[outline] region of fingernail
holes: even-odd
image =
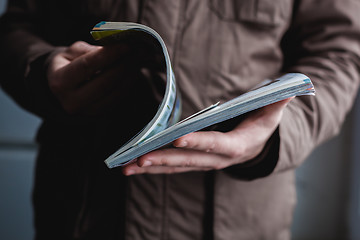
[[[152,162],[147,160],[145,161],[144,162],[142,166],[143,167],[151,166],[152,164]]]
[[[135,171],[134,170],[130,170],[126,172],[128,173],[125,175],[131,175],[135,174]]]

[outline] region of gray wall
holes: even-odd
[[[360,167],[353,168],[354,159],[351,158],[352,152],[356,145],[353,145],[353,138],[360,135],[355,133],[353,130],[356,125],[355,118],[356,111],[353,111],[349,116],[346,121],[340,135],[319,147],[313,152],[302,166],[298,168],[296,178],[298,198],[298,204],[295,212],[294,221],[292,229],[294,240],[311,240],[324,239],[328,240],[351,239],[360,239],[358,233],[357,236],[353,230],[358,230],[360,217],[356,210],[359,206],[359,201],[354,199],[359,188],[357,182],[352,178],[352,174],[359,173]],[[359,112],[360,108],[358,103],[355,109]]]
[[[2,14],[5,8],[6,2],[8,1],[4,0],[0,0],[0,14]]]
[[[32,223],[31,193],[32,187],[34,163],[36,151],[36,146],[33,141],[35,132],[41,120],[22,110],[9,98],[0,89],[0,239],[7,240],[20,240],[31,239],[34,233]],[[5,0],[0,0],[0,13],[2,13],[5,7]]]
[[[353,124],[351,129],[352,133],[351,144],[352,148],[350,154],[351,159],[349,177],[350,181],[349,196],[349,205],[347,211],[349,227],[349,233],[350,239],[355,240],[360,239],[360,95],[359,93],[357,100],[354,111],[353,119]]]
[[[342,131],[339,136],[319,147],[297,171],[297,179],[298,205],[295,211],[294,223],[292,229],[294,240],[341,239],[360,239],[359,225],[360,221],[360,179],[359,175],[360,169],[360,150],[355,147],[360,145],[360,100],[347,120]],[[31,239],[33,235],[31,201],[31,193],[33,178],[34,161],[36,153],[36,146],[33,141],[35,133],[40,123],[40,119],[22,110],[16,105],[0,89],[0,239],[19,240]],[[0,0],[0,13],[3,11],[6,1]]]

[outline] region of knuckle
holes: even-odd
[[[206,152],[212,152],[216,150],[217,149],[217,145],[215,141],[212,141],[209,146],[206,150]]]
[[[168,164],[168,160],[165,158],[161,157],[160,160],[159,165],[162,166],[166,166]]]
[[[192,158],[186,158],[183,162],[182,166],[184,167],[188,167],[193,166],[194,161],[193,160]]]
[[[230,137],[226,143],[226,146],[227,154],[225,154],[231,158],[238,158],[242,156],[245,152],[246,146],[245,147],[246,142],[238,141],[238,139],[237,138],[232,136],[231,139]]]
[[[194,148],[195,147],[195,143],[192,138],[187,137],[186,140],[182,140],[182,143],[186,143],[186,147],[189,148]]]
[[[240,145],[239,147],[233,148],[233,149],[229,151],[229,156],[232,158],[237,158],[243,155],[243,151],[244,152],[242,147]]]
[[[224,136],[223,133],[217,132],[211,132],[210,137],[209,135],[208,145],[208,149],[207,147],[206,152],[215,152],[223,150],[220,148],[223,148],[224,142],[222,142]]]

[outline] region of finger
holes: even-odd
[[[180,138],[174,141],[173,145],[178,148],[183,148],[190,149],[223,155],[230,156],[235,156],[240,155],[242,143],[242,139],[241,136],[235,136],[234,134],[218,132],[214,131],[204,131],[198,132],[191,133]]]
[[[83,41],[77,41],[68,48],[67,49],[64,53],[64,55],[67,59],[71,61],[80,56],[92,51],[94,51],[102,48],[101,46],[97,46],[89,44]]]
[[[259,109],[262,110],[266,112],[267,113],[276,113],[283,110],[295,97],[291,97],[286,99],[285,99],[274,103],[263,107]]]
[[[73,95],[67,99],[64,100],[64,106],[69,113],[74,113],[94,111],[96,109],[93,109],[94,105],[100,105],[96,108],[101,108],[102,103],[105,99],[109,99],[106,101],[111,101],[110,99],[122,94],[124,94],[125,85],[131,80],[128,73],[125,71],[124,67],[120,64],[99,74],[92,80],[85,83],[80,87],[76,89]]]
[[[102,97],[97,100],[95,100],[90,104],[87,105],[83,107],[79,113],[83,115],[92,116],[105,114],[109,112],[115,108],[116,106],[120,106],[121,104],[125,104],[124,100],[126,99],[123,92],[114,90],[114,91],[107,93],[109,94],[104,94]]]
[[[256,139],[260,146],[262,141],[265,141],[273,132],[280,121],[282,111],[292,98],[291,98],[275,103],[260,109],[252,114],[244,121],[239,124],[234,130],[227,133],[212,131],[197,132],[186,135],[174,141],[174,146],[180,148],[192,149],[212,153],[221,154],[230,157],[244,157],[248,155],[250,156],[248,150],[249,143],[249,139]]]
[[[156,151],[149,153],[139,158],[138,157],[137,165],[140,167],[158,166],[177,167],[190,167],[216,169],[221,169],[226,167],[233,163],[233,160],[220,155],[215,154],[211,154],[204,152],[192,150],[182,149],[173,149],[169,148]]]
[[[122,168],[123,174],[127,176],[141,174],[169,174],[186,172],[195,171],[206,171],[211,170],[210,168],[192,167],[176,167],[158,166],[144,167],[140,167],[135,164],[131,165],[128,165]]]
[[[78,85],[90,80],[93,76],[103,70],[110,65],[116,61],[120,59],[126,62],[126,55],[127,47],[124,45],[118,44],[110,48],[101,48],[87,53],[75,59],[68,65],[66,70],[69,74],[65,80],[67,85],[78,86]]]
[[[64,57],[62,53],[55,55],[51,62],[48,69],[47,74],[48,78],[50,79],[53,77],[54,73],[60,69],[65,67],[66,66],[71,62],[68,58]]]
[[[285,108],[294,97],[289,98],[269,105],[261,108],[255,111],[251,114],[242,122],[234,129],[235,132],[240,130],[240,131],[245,128],[249,128],[250,129],[254,127],[254,126],[259,127],[266,129],[272,129],[274,130],[278,125],[279,124],[282,117],[283,111]],[[262,133],[267,133],[267,131],[266,131]]]
[[[131,89],[126,88],[123,83],[119,83],[122,81],[131,81],[131,79],[127,76],[121,76],[122,79],[118,79],[118,82],[114,84],[110,90],[106,91],[103,92],[101,96],[100,96],[89,104],[84,106],[82,110],[81,109],[81,114],[90,115],[95,115],[104,114],[108,112],[122,104],[126,104],[125,101],[129,100],[128,96],[129,90],[131,93]],[[123,90],[126,89],[126,91]]]

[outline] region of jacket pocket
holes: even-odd
[[[283,24],[290,17],[291,13],[292,0],[226,0],[209,0],[209,6],[212,11],[221,19],[225,21],[240,21],[245,23],[254,24],[261,26],[268,27],[274,27]]]

